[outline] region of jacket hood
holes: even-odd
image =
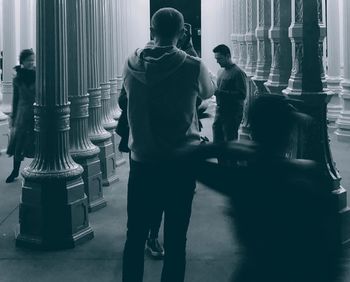
[[[153,85],[158,83],[162,81],[178,70],[184,62],[187,56],[185,52],[180,50],[174,46],[155,46],[152,41],[146,45],[144,49],[139,49],[134,52],[129,58],[127,64],[127,68],[135,78],[144,84]]]

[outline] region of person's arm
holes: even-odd
[[[222,194],[226,196],[230,196],[233,192],[232,189],[234,189],[235,183],[234,179],[237,172],[235,168],[223,166],[219,164],[208,161],[202,161],[196,163],[196,167],[194,168],[197,181],[203,184],[209,188]]]
[[[244,170],[243,168],[223,166],[219,164],[208,161],[208,159],[216,158],[226,156],[233,160],[246,160],[254,158],[256,148],[255,144],[248,142],[247,143],[233,142],[219,144],[209,142],[211,143],[196,145],[188,145],[178,149],[175,153],[175,159],[188,163],[193,163],[193,167],[197,180],[212,189],[225,195],[230,196],[234,195],[234,186],[239,186],[240,181],[242,178],[241,176]]]
[[[214,94],[215,88],[214,82],[212,80],[209,72],[207,68],[201,60],[200,65],[200,70],[198,79],[199,81],[199,96],[203,99],[207,99],[209,98]]]
[[[118,104],[120,108],[122,111],[126,111],[127,109],[127,94],[125,89],[124,84],[123,84],[118,100]]]
[[[16,78],[14,79],[13,80],[13,96],[12,105],[11,122],[11,126],[14,126],[14,122],[16,118],[18,105],[19,96],[19,92],[18,87],[16,82]]]

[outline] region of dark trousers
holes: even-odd
[[[222,113],[217,109],[212,127],[213,131],[213,142],[218,143],[237,140],[238,138],[238,132],[243,115],[243,106],[242,108],[237,109],[231,113]]]
[[[180,282],[184,281],[186,258],[186,236],[191,214],[191,209],[195,185],[195,179],[192,173],[190,164],[165,162],[154,164],[146,163],[142,163],[131,160],[128,186],[127,207],[128,218],[127,227],[127,237],[124,250],[123,263],[123,282],[139,282],[143,281],[144,262],[144,250],[145,244],[150,228],[152,220],[159,214],[159,205],[162,204],[164,211],[164,242],[165,254],[161,282]]]
[[[149,238],[151,239],[155,239],[158,238],[160,228],[162,220],[163,214],[163,206],[160,202],[159,204],[160,204],[158,211],[155,215],[155,217],[151,219],[150,226]]]
[[[226,142],[233,141],[238,139],[238,131],[242,120],[243,112],[243,107],[237,109],[231,113],[221,113],[217,107],[214,121],[212,126],[213,134],[213,142],[216,143]],[[234,162],[232,162],[228,159],[224,157],[217,158],[219,163],[226,166],[234,165]]]

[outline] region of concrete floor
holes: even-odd
[[[95,238],[88,242],[73,249],[61,251],[47,252],[34,251],[15,247],[15,232],[18,222],[18,205],[21,192],[21,179],[8,185],[4,182],[12,167],[12,160],[2,154],[0,161],[0,282],[59,282],[82,281],[86,282],[95,281],[121,281],[122,250],[125,239],[126,213],[126,190],[128,163],[118,169],[120,181],[109,187],[104,188],[104,193],[108,206],[89,215],[90,224],[94,231]],[[193,202],[193,212],[188,234],[187,265],[186,282],[227,282],[235,266],[235,262],[239,256],[239,250],[232,237],[229,219],[225,214],[227,208],[226,199],[199,184]],[[342,184],[346,189],[350,189],[350,144],[339,143],[331,136],[333,154],[343,179]],[[144,282],[150,282],[159,281],[162,262],[153,260],[145,255],[145,269]],[[204,120],[204,134],[210,137],[212,116]],[[350,270],[350,262],[346,259],[345,266]],[[350,281],[350,275],[347,275],[346,281]],[[348,204],[350,199],[348,194]]]

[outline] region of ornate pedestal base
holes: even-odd
[[[13,91],[13,87],[12,82],[3,81],[2,84],[2,90],[3,98],[1,106],[0,104],[0,109],[3,113],[8,114],[12,112],[12,103]]]
[[[248,127],[243,124],[241,124],[241,125],[238,132],[238,136],[239,136],[238,140],[251,140],[249,128],[248,130]]]
[[[302,137],[303,141],[299,144],[301,147],[298,151],[297,158],[311,159],[319,162],[323,169],[323,173],[327,179],[328,187],[335,197],[338,205],[338,209],[342,222],[342,239],[343,243],[350,244],[350,210],[347,204],[347,192],[341,185],[341,178],[335,164],[330,148],[326,120],[327,108],[327,104],[331,98],[332,94],[331,92],[309,93],[304,92],[300,95],[293,95],[289,94],[286,88],[286,93],[290,98],[303,100],[304,104],[300,110],[305,113],[313,117],[313,123],[306,127]]]
[[[116,158],[116,165],[117,167],[121,166],[126,163],[126,162],[125,158],[124,158],[122,153],[118,150],[118,146],[120,142],[121,138],[119,135],[115,134],[115,142],[116,148],[115,146]]]
[[[83,180],[85,184],[85,194],[87,195],[88,205],[88,211],[91,212],[101,209],[107,205],[106,201],[103,196],[102,183],[102,174],[100,168],[101,164],[99,159],[96,155],[94,158],[85,159],[80,161],[78,159],[74,160],[83,167],[84,171],[82,175]]]
[[[94,235],[88,221],[88,209],[87,198],[84,194],[84,184],[81,177],[74,178],[70,180],[66,179],[54,179],[54,175],[51,179],[35,179],[25,178],[23,186],[19,214],[20,225],[18,233],[16,236],[16,245],[30,248],[47,250],[54,250],[72,248],[77,245],[93,238]]]
[[[340,115],[342,108],[340,101],[339,95],[341,92],[340,81],[341,80],[336,78],[332,78],[328,77],[327,82],[328,89],[334,92],[330,101],[327,106],[327,113],[328,129],[330,132],[334,132],[337,128],[336,122]]]
[[[265,87],[269,93],[274,94],[282,95],[282,91],[288,86],[275,83],[277,84],[272,83],[269,81],[265,82],[264,85]]]
[[[252,78],[254,79],[252,80],[255,85],[257,93],[254,95],[260,95],[269,93],[269,91],[265,86],[265,84],[266,80],[260,80]]]
[[[5,153],[7,148],[9,137],[9,130],[8,117],[4,114],[1,111],[0,114],[0,155]]]
[[[100,157],[102,176],[102,182],[103,186],[108,186],[113,183],[119,180],[116,174],[115,175],[116,167],[115,155],[112,141],[109,138],[107,141],[97,142],[94,141],[92,142],[100,148],[99,159]]]

